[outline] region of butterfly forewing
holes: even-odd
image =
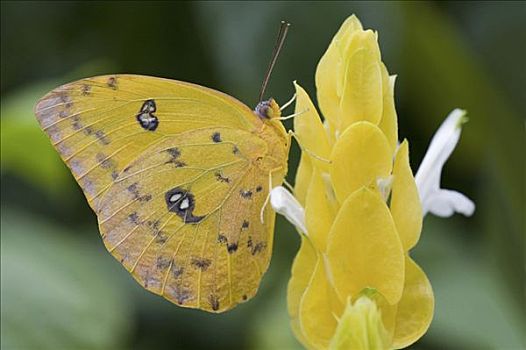
[[[286,168],[288,145],[285,138],[254,115],[250,109],[231,97],[196,85],[152,77],[118,75],[86,79],[59,87],[40,100],[36,107],[37,118],[77,180],[98,217],[102,237],[107,248],[145,288],[183,306],[218,312],[224,311],[253,296],[268,265],[272,248],[274,214],[268,206],[264,210],[264,221],[260,222],[260,214],[268,194],[270,176],[274,186],[281,184]]]

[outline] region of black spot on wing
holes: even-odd
[[[253,191],[247,190],[242,190],[244,189],[240,190],[240,194],[242,198],[246,199],[250,199],[251,198],[253,193],[251,192]]]
[[[107,81],[107,86],[112,89],[115,90],[117,90],[118,84],[117,78],[113,76],[111,77],[109,77]]]
[[[200,258],[192,258],[191,264],[195,267],[203,271],[207,270],[208,268],[211,264],[212,263],[210,259]]]
[[[148,220],[146,223],[147,226],[151,229],[154,234],[156,234],[160,231],[159,230],[161,223],[161,222],[158,218],[157,220]]]
[[[114,161],[107,157],[105,154],[101,153],[97,153],[96,158],[96,159],[99,164],[99,166],[103,168],[104,169],[108,169],[113,167],[114,165]]]
[[[137,225],[139,225],[141,223],[138,215],[136,212],[132,212],[134,213],[131,213],[128,217],[131,222]]]
[[[165,199],[167,207],[169,211],[174,213],[183,219],[184,223],[197,223],[201,221],[205,216],[194,216],[193,211],[195,208],[195,199],[193,194],[187,190],[183,189],[179,187],[177,187],[170,190],[165,193]]]
[[[230,243],[228,244],[227,245],[227,249],[228,253],[232,254],[233,253],[237,251],[238,247],[238,243]]]
[[[174,148],[169,148],[164,151],[170,155],[170,160],[166,163],[172,162],[179,158],[179,157],[181,154],[180,150],[176,147],[172,147]]]
[[[144,195],[143,195],[137,198],[141,202],[147,202],[151,200],[152,199],[152,195],[150,194],[146,194]]]
[[[228,183],[230,183],[230,179],[228,177],[222,176],[224,175],[220,172],[217,172],[214,174],[217,180],[221,182]]]
[[[169,267],[172,263],[172,259],[163,256],[159,256],[156,261],[156,268],[162,270],[164,270]]]
[[[186,288],[182,286],[178,285],[174,286],[168,286],[166,292],[173,297],[178,304],[181,305],[183,304],[192,297],[192,293]]]
[[[208,300],[212,309],[212,310],[216,311],[218,310],[220,305],[218,297],[215,295],[211,294],[210,296],[209,294]]]
[[[174,166],[178,168],[186,166],[187,164],[179,159],[179,158],[181,154],[180,150],[176,147],[172,148],[170,148],[164,151],[169,154],[170,158],[169,160],[164,163],[167,164],[174,164]]]
[[[127,191],[132,194],[133,198],[136,199],[140,197],[140,193],[138,187],[138,183],[133,183],[127,187]]]
[[[153,114],[156,110],[156,105],[154,100],[150,99],[145,101],[142,106],[136,117],[137,120],[142,128],[148,131],[155,131],[159,124],[158,118]]]
[[[242,224],[242,229],[247,229],[249,226],[249,222],[246,220],[244,220]]]
[[[90,126],[88,126],[83,129],[83,133],[87,136],[89,136],[93,134],[93,128]]]
[[[86,96],[90,95],[91,90],[91,86],[87,84],[83,84],[81,87],[81,94],[82,96]]]
[[[172,275],[176,278],[180,277],[183,273],[185,268],[181,267],[176,266],[173,262],[172,271]]]
[[[110,142],[109,138],[107,136],[104,131],[100,130],[98,130],[95,132],[95,136],[101,144],[106,145],[108,145]],[[90,133],[92,132],[91,130]]]
[[[214,132],[211,137],[212,141],[216,143],[218,143],[222,141],[221,138],[221,136],[219,132]]]
[[[159,244],[163,244],[167,241],[168,237],[168,235],[163,231],[157,231],[156,234],[155,239],[155,243]]]
[[[252,255],[256,255],[258,253],[262,251],[266,248],[266,243],[264,242],[259,242],[254,245],[252,245],[251,249],[251,253]]]
[[[73,130],[79,130],[83,128],[83,124],[81,123],[80,118],[79,116],[76,116],[72,117],[72,126]]]

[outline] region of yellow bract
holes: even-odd
[[[392,165],[392,154],[386,138],[380,129],[374,124],[367,122],[357,122],[348,127],[342,134],[334,146],[330,158],[332,163],[330,173],[336,195],[339,201],[343,202],[349,195],[363,186],[375,188],[377,179],[385,178],[390,174]]]
[[[317,249],[322,252],[326,252],[327,242],[327,232],[329,231],[334,220],[335,214],[334,205],[327,197],[327,193],[325,184],[318,170],[314,168],[314,172],[312,176],[305,204],[305,208],[306,226],[309,233],[309,238]]]
[[[295,180],[296,186],[295,184],[294,192],[295,196],[301,205],[302,204],[304,206],[313,170],[312,163],[310,156],[305,153],[302,153],[296,175]]]
[[[433,318],[434,304],[434,297],[430,283],[422,269],[408,256],[405,257],[405,276],[404,292],[398,306],[396,316],[393,341],[393,348],[402,348],[410,345],[423,335],[427,330]]]
[[[301,86],[294,84],[296,89],[296,107],[294,112],[298,114],[294,119],[294,129],[300,143],[304,149],[321,158],[326,159],[329,157],[330,151],[330,147],[327,135],[324,129],[319,116],[315,107],[307,94]],[[318,167],[322,168],[326,168],[326,164],[316,158],[311,159],[317,163]]]
[[[345,69],[341,52],[342,48],[346,47],[353,34],[362,31],[362,25],[355,16],[350,16],[342,25],[330,44],[326,52],[320,60],[317,69],[315,78],[320,109],[332,128],[339,127],[340,109],[340,99],[343,93],[343,80]]]
[[[271,188],[281,184],[287,169],[289,138],[279,119],[280,109],[272,100],[264,114],[274,119],[260,118],[249,108],[228,95],[193,84],[158,78],[132,75],[115,75],[84,79],[57,88],[40,100],[36,107],[37,118],[84,192],[98,219],[100,231],[106,247],[143,287],[179,305],[214,312],[226,311],[255,295],[263,274],[267,270],[271,256],[275,215],[270,206],[266,205],[261,222],[260,214]]]
[[[378,126],[385,135],[391,148],[392,154],[396,151],[398,140],[398,131],[397,116],[394,101],[394,89],[396,78],[396,76],[390,76],[384,64],[382,62],[381,67],[382,75],[383,103],[382,117]]]
[[[364,32],[359,32],[354,35],[349,46],[343,54],[347,59],[343,62],[345,66],[344,73],[345,71],[343,89],[340,101],[341,120],[340,127],[343,130],[352,123],[357,121],[366,120],[376,124],[380,121],[382,114],[382,79],[380,67],[380,52],[376,41],[376,37],[372,31],[369,30]]]
[[[403,245],[406,251],[412,248],[417,242],[420,236],[422,225],[422,210],[419,195],[409,163],[409,153],[407,140],[404,140],[398,149],[394,163],[393,172],[393,178],[391,200],[391,212]]]
[[[339,313],[341,309],[339,302],[329,284],[327,276],[325,263],[322,257],[318,256],[314,271],[307,287],[300,301],[299,314],[300,328],[308,343],[315,348],[323,348],[327,347],[332,337],[337,324],[335,317],[334,318],[335,311]],[[317,317],[312,317],[314,313]]]
[[[307,344],[307,342],[303,340],[303,333],[301,330],[299,322],[299,311],[301,298],[302,298],[309,283],[317,261],[317,253],[308,239],[302,236],[301,245],[300,249],[294,260],[292,268],[292,277],[288,285],[287,293],[288,305],[288,311],[291,318],[291,322],[292,328],[296,336],[305,344]]]
[[[422,270],[409,258],[408,252],[418,241],[422,225],[422,209],[414,178],[410,167],[407,140],[398,146],[397,117],[394,102],[395,77],[390,75],[382,62],[375,32],[364,30],[356,17],[352,15],[340,28],[319,63],[316,74],[316,82],[319,105],[325,119],[323,123],[306,92],[296,83],[297,97],[296,112],[309,111],[295,118],[295,131],[304,149],[296,178],[295,192],[301,204],[305,206],[305,220],[307,229],[295,262],[289,286],[289,309],[295,334],[306,347],[317,349],[383,349],[409,346],[424,334],[432,319],[434,300],[430,284]]]
[[[327,257],[333,277],[334,288],[342,301],[349,297],[354,298],[365,288],[373,288],[384,295],[390,304],[398,302],[402,294],[404,279],[404,253],[393,221],[385,203],[379,194],[362,187],[347,198],[340,209],[328,236],[328,242]]]

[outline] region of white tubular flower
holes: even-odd
[[[440,184],[441,173],[444,165],[456,146],[459,140],[461,132],[461,126],[465,120],[466,111],[459,109],[455,109],[449,115],[435,134],[420,166],[416,174],[415,179],[421,201],[424,217],[428,212],[441,217],[448,217],[457,212],[467,216],[471,216],[475,209],[474,203],[464,195],[456,191],[441,189]]]
[[[294,225],[302,232],[305,234],[307,234],[304,209],[294,196],[287,190],[281,186],[277,186],[271,190],[270,195],[270,203],[274,210],[278,213],[282,215],[290,222]]]

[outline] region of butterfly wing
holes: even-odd
[[[263,223],[258,219],[271,186],[280,185],[285,174],[288,140],[273,128],[255,116],[249,108],[227,95],[192,84],[144,76],[118,75],[89,78],[59,87],[40,100],[36,107],[37,118],[80,185],[97,216],[102,237],[107,248],[145,288],[183,306],[218,312],[224,311],[253,296],[269,263],[272,247],[274,215],[269,206],[265,207]]]

